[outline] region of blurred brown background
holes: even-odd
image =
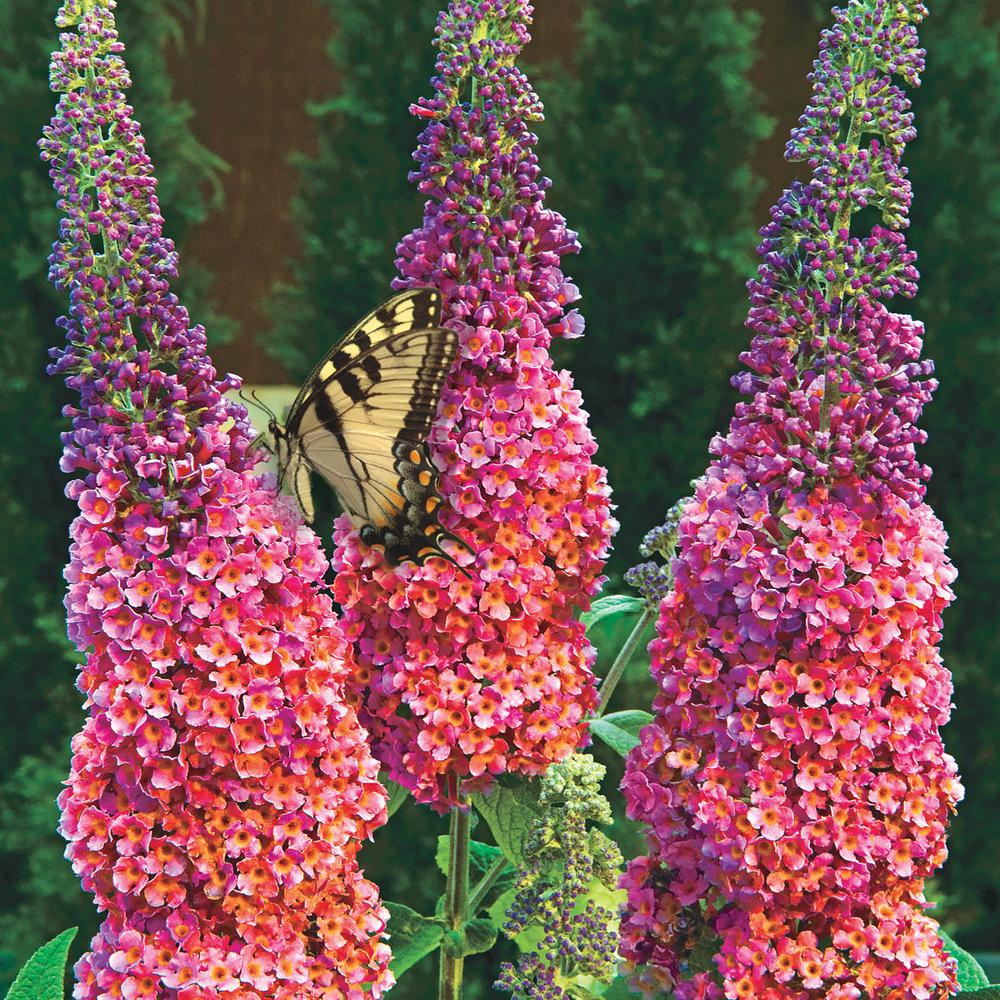
[[[185,271],[209,261],[216,278],[214,303],[237,322],[241,334],[231,343],[214,349],[219,369],[239,371],[249,384],[285,382],[285,375],[259,346],[269,322],[260,309],[275,281],[288,276],[285,262],[297,253],[298,243],[288,210],[298,177],[289,162],[289,150],[311,151],[315,124],[305,111],[306,101],[320,101],[337,88],[325,50],[332,28],[328,11],[311,0],[210,0],[203,21],[182,48],[170,51],[170,66],[180,95],[195,108],[194,132],[231,166],[224,179],[225,209],[214,214],[186,241]],[[815,53],[817,32],[813,6],[806,0],[758,0],[747,5],[764,16],[754,82],[765,95],[765,110],[777,120],[771,139],[759,145],[753,168],[767,180],[757,216],[762,222],[774,195],[794,173],[782,158],[785,141],[809,95],[806,75]],[[580,0],[540,0],[536,5],[533,41],[527,54],[535,65],[557,60],[572,67]],[[414,191],[413,222],[418,224],[421,200]]]

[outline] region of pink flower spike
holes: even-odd
[[[556,369],[549,353],[553,338],[579,336],[584,321],[569,305],[579,294],[558,265],[579,246],[562,218],[546,207],[532,127],[542,108],[515,61],[529,38],[531,7],[527,0],[452,1],[439,20],[435,43],[439,51],[432,99],[414,108],[428,122],[419,139],[415,180],[426,201],[424,223],[399,244],[397,288],[431,286],[443,292],[443,321],[460,335],[460,356],[446,383],[428,444],[441,474],[442,523],[466,542],[470,551],[454,553],[462,573],[438,559],[390,573],[380,554],[364,547],[346,518],[335,525],[334,593],[361,664],[353,694],[387,774],[437,809],[447,809],[462,778],[469,789],[487,791],[499,773],[539,774],[587,740],[584,718],[596,702],[591,650],[577,615],[598,591],[614,525],[604,470],[594,464],[595,443],[570,376]],[[474,73],[488,101],[470,107],[466,93]],[[525,684],[526,676],[541,663],[551,684]],[[463,691],[446,688],[443,677],[459,677]],[[445,721],[455,709],[462,721]]]
[[[81,510],[71,529],[67,630],[83,657],[79,680],[89,716],[72,744],[71,774],[59,801],[68,860],[105,917],[76,968],[75,1000],[279,1000],[378,999],[393,982],[384,934],[388,913],[357,865],[360,846],[386,819],[386,792],[346,686],[357,665],[325,589],[326,564],[317,537],[251,468],[252,431],[244,411],[225,396],[237,380],[217,377],[206,351],[205,336],[168,288],[177,267],[173,245],[163,237],[151,162],[124,93],[129,80],[115,28],[113,0],[66,1],[59,15],[62,49],[52,57],[51,82],[61,101],[41,144],[65,217],[50,261],[53,280],[70,298],[66,343],[52,367],[79,395],[63,465],[84,474],[67,489]],[[92,239],[115,249],[95,259]]]
[[[646,824],[647,854],[633,861],[623,881],[622,954],[636,986],[649,997],[672,996],[677,1000],[944,999],[957,992],[955,969],[927,912],[924,884],[945,862],[947,821],[964,792],[940,734],[951,712],[951,679],[940,658],[942,613],[954,596],[944,530],[923,498],[928,471],[916,459],[917,421],[933,387],[930,362],[920,361],[922,330],[910,317],[890,313],[880,299],[915,292],[914,258],[902,240],[910,187],[899,158],[914,129],[904,85],[918,83],[924,56],[916,41],[924,4],[859,0],[835,9],[811,77],[815,96],[788,144],[789,158],[809,162],[813,177],[786,190],[762,232],[761,267],[750,285],[752,342],[735,383],[744,394],[725,433],[711,441],[711,461],[694,492],[646,537],[646,549],[670,558],[670,574],[648,562],[629,575],[660,608],[650,665],[657,687],[653,720],[629,755],[623,786],[630,817]],[[894,221],[865,235],[829,227],[875,196]],[[715,954],[711,970],[694,972],[696,953],[708,944]],[[856,150],[839,137],[860,135]],[[856,96],[843,101],[848,78]]]

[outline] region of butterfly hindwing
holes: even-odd
[[[363,320],[329,352],[304,385],[290,411],[285,429],[275,428],[284,441],[283,481],[291,475],[306,517],[312,504],[307,477],[315,470],[330,483],[367,545],[382,545],[391,564],[408,558],[420,562],[432,555],[443,555],[440,543],[444,538],[462,544],[440,526],[438,480],[424,443],[434,419],[444,381],[457,353],[457,334],[440,326],[441,295],[434,289],[413,289],[391,298]]]
[[[419,563],[432,556],[443,555],[450,559],[440,545],[446,539],[461,549],[465,547],[463,542],[444,528],[438,519],[438,512],[442,502],[438,490],[438,474],[428,456],[425,444],[417,446],[400,441],[394,449],[396,460],[395,467],[399,476],[400,490],[403,502],[399,517],[383,529],[377,529],[367,524],[361,529],[360,538],[367,544],[380,544],[384,546],[386,557],[393,564],[408,559]]]

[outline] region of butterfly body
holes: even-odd
[[[311,476],[317,472],[331,485],[365,544],[384,547],[386,558],[393,565],[406,560],[421,562],[435,554],[450,558],[439,544],[446,539],[463,544],[442,527],[437,517],[441,504],[437,471],[430,459],[425,441],[434,419],[443,384],[457,352],[457,333],[440,326],[441,298],[436,289],[418,288],[396,294],[354,327],[316,367],[291,406],[284,426],[273,420],[270,429],[278,462],[280,486],[292,486],[307,520],[314,519]]]

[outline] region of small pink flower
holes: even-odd
[[[83,490],[78,499],[82,516],[92,525],[106,525],[112,523],[116,516],[116,509],[113,500],[96,490]]]
[[[762,836],[771,841],[780,840],[792,819],[792,811],[788,808],[777,803],[766,803],[759,807],[751,807],[747,812],[747,819],[755,829],[759,830]]]

